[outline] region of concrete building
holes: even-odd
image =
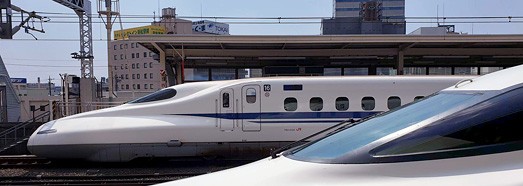
[[[48,83],[27,83],[27,80],[24,78],[12,78],[11,81],[13,85],[14,89],[20,100],[20,121],[27,121],[31,119],[35,116],[37,116],[49,110],[50,108],[49,104],[54,101],[60,101],[60,92],[56,92],[56,88],[53,82],[50,86]]]
[[[334,17],[330,19],[326,19],[322,20],[322,31],[323,35],[361,34],[405,34],[406,30],[405,19],[405,0],[335,0]]]
[[[107,80],[113,82],[115,93],[117,98],[115,100],[120,102],[127,101],[137,98],[158,90],[167,86],[165,78],[167,75],[164,67],[159,65],[157,51],[153,51],[141,46],[136,42],[132,42],[128,40],[129,35],[135,34],[172,35],[229,35],[229,27],[227,24],[204,20],[195,22],[176,18],[176,13],[174,8],[164,8],[162,11],[162,16],[161,20],[151,23],[151,25],[121,30],[116,30],[114,34],[115,41],[111,41],[112,49],[109,53],[109,66],[111,70],[111,78]],[[209,75],[206,73],[202,76],[198,69],[186,69],[185,72],[192,81],[197,81],[206,80],[204,76]]]
[[[137,98],[166,87],[162,80],[161,69],[163,69],[155,58],[156,54],[150,50],[146,49],[135,42],[131,42],[127,40],[128,36],[132,34],[192,34],[192,21],[180,19],[176,19],[175,8],[166,8],[162,10],[162,17],[160,21],[154,22],[149,26],[138,27],[115,32],[115,41],[111,41],[112,49],[109,54],[109,66],[111,69],[111,76],[114,78],[108,80],[113,82],[115,93],[117,97],[115,101],[128,101]]]

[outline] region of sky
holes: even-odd
[[[42,24],[46,33],[31,32],[38,40],[21,30],[15,35],[13,40],[0,39],[0,54],[12,78],[27,78],[28,82],[36,82],[39,76],[44,83],[50,77],[54,83],[60,84],[60,74],[66,73],[80,75],[80,61],[71,58],[71,52],[79,52],[79,26],[76,18],[62,18],[73,16],[73,11],[51,0],[11,0],[13,4],[18,6],[28,11],[42,12],[41,15],[50,17],[50,21]],[[167,7],[174,7],[178,17],[324,17],[331,17],[333,13],[333,0],[266,0],[262,1],[228,0],[120,0],[120,10],[123,29],[147,25],[154,20],[153,15],[158,15],[158,10]],[[480,21],[491,21],[489,20],[453,20],[466,23],[450,23],[448,18],[445,24],[456,24],[456,31],[471,34],[523,34],[523,19],[512,19],[512,23],[508,23],[509,16],[523,16],[523,0],[406,0],[406,17],[462,17],[466,16],[473,17],[507,17],[495,21],[507,21],[503,23],[470,23]],[[320,23],[308,24],[230,24],[230,34],[235,35],[320,35]],[[105,27],[99,18],[93,17],[94,76],[98,79],[107,76],[107,47]],[[426,23],[407,23],[407,34],[422,26],[436,26],[436,19],[425,19],[421,20],[413,19],[408,22],[428,22]],[[92,13],[97,13],[97,0],[92,0]],[[147,18],[129,18],[124,16],[141,15]],[[216,19],[215,21],[231,22],[240,20],[224,20]],[[319,22],[318,18],[304,21],[313,22]],[[120,29],[120,24],[115,24],[114,29]],[[35,26],[40,28],[40,23],[36,22]],[[253,20],[244,20],[248,22]]]

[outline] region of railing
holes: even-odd
[[[37,120],[40,121],[45,122],[49,121],[50,112],[48,111],[47,111],[25,122],[20,123],[4,131],[0,132],[0,153],[26,141],[30,136],[39,126],[34,124],[33,120]]]

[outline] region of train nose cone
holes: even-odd
[[[31,135],[28,141],[27,146],[28,149],[32,154],[37,155],[39,154],[38,149],[39,146],[43,144],[41,144],[43,138],[48,134],[56,133],[58,131],[55,129],[53,129],[53,125],[55,124],[56,120],[53,120],[42,125]]]

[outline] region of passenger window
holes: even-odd
[[[228,108],[230,107],[230,103],[229,99],[230,101],[229,97],[229,93],[223,93],[222,100],[222,107],[224,108]]]
[[[338,111],[344,111],[348,110],[349,106],[349,99],[346,97],[338,97],[336,100],[335,106]]]
[[[297,109],[297,99],[295,98],[289,97],[291,98],[286,98],[284,101],[284,109],[287,111],[296,111]]]
[[[246,99],[247,103],[251,103],[251,104],[256,102],[256,90],[253,88],[248,88],[246,91]]]
[[[310,109],[313,111],[321,111],[323,108],[323,102],[322,98],[318,97],[314,97],[310,99]]]
[[[364,97],[361,102],[362,108],[364,110],[374,110],[375,106],[375,99],[372,97]]]
[[[387,105],[389,110],[401,106],[401,99],[399,97],[395,96],[392,96],[388,98],[388,100]]]
[[[414,101],[417,101],[424,98],[424,96],[416,96],[414,99]]]

